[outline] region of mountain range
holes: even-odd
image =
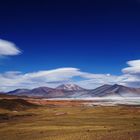
[[[92,90],[86,89],[83,88],[77,85],[73,84],[64,84],[55,88],[45,87],[40,87],[36,88],[29,90],[31,89],[17,89],[13,91],[7,92],[6,95],[27,96],[30,97],[50,98],[85,98],[102,97],[140,97],[140,88],[133,88],[120,85],[114,84],[116,85],[104,85]]]

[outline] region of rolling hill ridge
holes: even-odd
[[[45,87],[41,87],[35,88],[31,90],[27,89],[17,89],[13,91],[6,93],[8,95],[24,96],[33,97],[50,98],[83,98],[100,97],[135,97],[140,97],[140,88],[133,88],[120,85],[114,84],[116,85],[104,85],[92,90],[86,89],[83,88],[77,85],[73,84],[64,84],[55,88]]]

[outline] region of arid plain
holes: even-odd
[[[1,99],[0,112],[0,140],[33,140],[71,140],[69,139],[78,140],[140,140],[140,110],[139,106],[126,106],[122,105],[114,106],[84,106],[89,101],[52,101],[44,101],[39,99],[33,100],[35,99],[28,99],[28,101],[20,99]],[[2,108],[4,104],[8,104],[6,108]],[[11,102],[14,106],[10,107]]]

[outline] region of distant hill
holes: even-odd
[[[87,90],[83,88],[80,87],[80,86],[73,84],[68,84],[64,85],[61,85],[56,88],[42,87],[35,88],[31,90],[25,89],[19,89],[12,91],[8,92],[7,95],[14,95],[21,96],[36,97],[52,98],[64,98],[74,96],[74,94],[80,93],[78,94],[80,94],[84,92],[84,94]]]
[[[37,107],[37,105],[30,103],[27,101],[23,99],[0,99],[0,108],[3,109],[11,110],[15,111],[19,111],[28,109]]]
[[[114,84],[116,85],[104,85],[95,89],[90,91],[89,94],[93,97],[105,97],[109,96],[120,97],[140,97],[140,88],[133,88],[120,85]]]
[[[21,94],[19,95],[26,93],[28,93],[32,90],[26,89],[18,89],[8,92],[10,95],[16,95]]]
[[[58,88],[40,87],[30,90],[28,89],[19,89],[12,91],[8,92],[7,95],[25,96],[32,97],[49,98],[84,98],[101,97],[113,97],[140,97],[140,88],[133,88],[120,85],[114,84],[116,85],[104,85],[92,90],[88,90],[81,87],[77,85],[73,84],[64,84],[57,87]]]

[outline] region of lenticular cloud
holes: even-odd
[[[15,44],[9,41],[4,40],[0,39],[0,55],[3,56],[11,56],[20,54],[21,52],[16,46]]]

